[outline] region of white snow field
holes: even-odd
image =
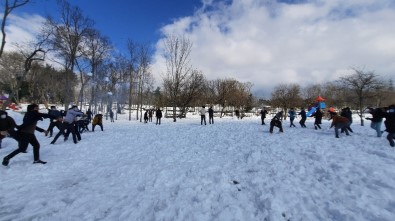
[[[50,220],[124,220],[199,221],[203,220],[288,221],[306,220],[317,221],[330,220],[343,221],[395,221],[395,149],[390,147],[385,135],[379,139],[367,121],[365,127],[359,126],[359,121],[356,117],[352,126],[354,132],[349,136],[341,135],[339,139],[335,139],[334,130],[329,128],[331,122],[323,120],[322,130],[313,130],[313,119],[308,119],[306,128],[289,128],[289,121],[283,122],[284,133],[275,132],[270,134],[268,125],[261,125],[259,115],[239,120],[231,117],[215,118],[215,125],[200,125],[200,115],[191,115],[174,123],[171,119],[162,119],[161,126],[150,122],[146,124],[133,120],[128,122],[126,115],[119,115],[114,124],[105,119],[103,133],[97,126],[94,132],[82,133],[82,141],[75,145],[70,138],[65,143],[61,137],[54,146],[50,144],[52,139],[35,132],[41,144],[41,159],[49,162],[44,165],[33,164],[32,149],[30,145],[27,153],[22,153],[10,160],[9,167],[0,166],[0,220]],[[0,152],[1,159],[17,147],[17,142],[7,137]],[[9,112],[18,124],[22,124],[22,115],[14,112]],[[46,129],[50,121],[46,119],[38,124]]]

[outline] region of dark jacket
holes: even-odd
[[[213,109],[211,107],[208,109],[209,117],[213,117],[214,113]]]
[[[391,109],[389,109],[388,113],[385,114],[385,117],[386,119],[384,123],[386,128],[386,131],[389,133],[395,133],[395,107]]]
[[[266,118],[266,114],[268,113],[267,110],[262,109],[260,113],[261,114],[261,118]]]
[[[366,118],[367,120],[371,120],[373,122],[381,122],[384,116],[384,113],[381,108],[377,108],[373,110],[371,109],[370,113],[372,114],[372,118]]]
[[[156,112],[156,117],[158,118],[162,118],[162,111],[159,109],[157,109]]]
[[[14,133],[16,126],[17,126],[13,118],[9,116],[8,115],[6,111],[0,110],[0,116],[4,115],[7,117],[3,118],[0,118],[0,131],[6,131],[12,136]],[[0,134],[0,139],[4,138],[4,136]]]
[[[34,134],[35,129],[36,130],[40,132],[44,132],[45,130],[41,128],[37,127],[37,123],[39,120],[43,120],[43,118],[48,118],[55,119],[55,118],[48,114],[46,114],[40,113],[34,110],[32,110],[27,112],[26,112],[25,116],[24,116],[22,125],[18,126],[17,127],[19,132],[22,132],[30,134]]]
[[[311,116],[311,117],[315,117],[315,121],[314,124],[322,124],[322,119],[323,115],[320,109],[317,109]]]
[[[340,116],[345,117],[352,123],[352,112],[349,110],[351,109],[345,108],[343,109],[342,110],[340,114]]]
[[[297,115],[301,115],[301,118],[305,119],[306,117],[306,111],[305,110],[301,110],[301,112]]]

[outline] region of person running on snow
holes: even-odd
[[[40,155],[39,151],[40,149],[40,145],[34,133],[36,130],[45,133],[45,137],[49,132],[37,126],[37,122],[40,120],[43,120],[43,118],[52,118],[52,116],[48,114],[39,113],[39,108],[37,104],[31,104],[27,106],[27,112],[24,117],[22,125],[17,126],[18,132],[17,131],[18,148],[5,157],[4,158],[2,164],[6,167],[9,163],[10,159],[11,159],[18,154],[22,152],[26,152],[29,144],[33,145],[33,151],[34,159],[33,163],[46,164],[45,161],[40,160]]]
[[[344,130],[347,136],[349,136],[350,135],[347,128],[349,125],[349,120],[345,117],[340,116],[335,112],[330,112],[331,117],[332,121],[330,128],[335,127],[335,137],[338,138],[339,138],[339,129]]]
[[[374,108],[368,108],[369,112],[372,116],[371,118],[364,118],[367,120],[371,120],[371,124],[370,127],[375,130],[376,130],[377,136],[377,137],[381,137],[383,132],[382,130],[381,132],[381,127],[384,115],[384,113],[381,108],[372,109]]]
[[[305,112],[304,108],[301,108],[301,110],[299,114],[297,115],[301,115],[301,120],[299,121],[299,125],[300,124],[302,128],[306,128],[305,122],[307,117],[306,114],[306,110]]]
[[[351,125],[353,121],[352,117],[352,113],[349,107],[347,107],[341,110],[343,111],[340,114],[340,116],[346,117],[349,121],[349,124],[347,128],[349,132],[353,133],[353,131],[350,126]],[[345,130],[340,131],[343,133],[344,131]]]
[[[320,124],[322,124],[322,119],[323,115],[320,109],[321,108],[317,108],[315,112],[311,115],[311,117],[315,117],[315,121],[314,124],[316,131],[318,127],[320,129],[321,129]]]
[[[388,112],[384,114],[386,119],[384,123],[386,128],[386,130],[384,130],[388,133],[387,138],[388,142],[389,141],[391,147],[395,147],[395,141],[394,143],[395,137],[395,103],[394,105],[390,105],[388,108]]]
[[[2,133],[4,134],[0,134],[0,150],[2,147],[2,141],[5,137],[9,135],[11,136],[16,134],[14,132],[17,125],[12,117],[8,116],[8,114],[6,111],[0,110],[0,131],[4,132]]]
[[[62,122],[62,117],[60,111],[56,109],[56,106],[51,106],[49,110],[48,108],[48,114],[54,117],[53,121],[51,118],[49,126],[47,130],[48,132],[49,130],[49,137],[52,137],[53,133],[53,128],[56,127],[60,130]]]
[[[64,135],[65,137],[65,142],[68,138],[68,134],[72,133],[72,137],[75,144],[77,144],[77,134],[76,134],[74,122],[77,116],[82,116],[83,113],[79,111],[77,106],[75,105],[68,110],[67,109],[66,115],[64,118],[63,123],[61,129],[58,133],[54,138],[51,144],[54,144],[61,135]],[[67,137],[66,135],[67,133]]]
[[[291,108],[288,112],[288,114],[290,118],[290,127],[296,127],[293,122],[296,116],[296,112],[295,112],[294,108]]]

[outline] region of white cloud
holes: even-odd
[[[42,23],[46,20],[42,16],[36,15],[29,15],[25,14],[21,16],[17,16],[12,14],[11,13],[7,19],[6,34],[6,41],[5,50],[7,51],[16,50],[17,48],[16,44],[23,44],[31,42],[39,32],[42,26]]]
[[[274,86],[280,83],[298,83],[304,85],[311,83],[321,83],[334,80],[347,73],[346,69],[352,67],[363,67],[367,70],[372,70],[386,78],[395,76],[395,28],[395,4],[390,0],[375,1],[371,0],[334,0],[330,1],[314,0],[299,4],[278,3],[274,1],[240,0],[218,5],[213,1],[205,0],[203,8],[199,10],[192,16],[180,19],[162,28],[163,34],[182,34],[188,36],[193,43],[191,58],[194,67],[202,70],[209,79],[232,77],[242,81],[251,81],[254,85],[253,90],[258,91],[264,90],[268,93]],[[164,59],[158,59],[154,66],[155,73],[164,72]],[[158,46],[155,57],[161,57],[162,51]]]

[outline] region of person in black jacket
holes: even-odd
[[[59,129],[57,130],[61,130],[62,120],[62,116],[60,111],[56,109],[56,107],[55,106],[51,106],[49,110],[48,108],[48,114],[52,116],[55,119],[50,119],[50,123],[48,128],[47,131],[49,131],[49,137],[52,137],[53,133],[53,128],[56,127]]]
[[[348,124],[349,124],[346,129],[351,132],[353,132],[353,131],[350,126],[351,125],[353,120],[352,119],[352,113],[349,107],[347,107],[343,109],[342,110],[340,114],[340,116],[345,117],[349,120]],[[343,128],[341,131],[342,133],[346,131]]]
[[[320,129],[321,129],[320,124],[322,124],[322,119],[323,115],[320,109],[321,108],[317,108],[315,112],[311,115],[311,117],[315,117],[315,121],[314,124],[316,131],[318,127]]]
[[[159,107],[158,109],[157,107],[156,114],[156,124],[160,124],[159,125],[161,124],[162,112]]]
[[[302,109],[301,107],[301,110],[299,114],[297,114],[301,116],[301,120],[299,121],[299,125],[300,124],[302,128],[306,128],[306,125],[305,124],[307,116],[306,117],[306,112],[303,107]]]
[[[395,137],[395,103],[394,105],[390,105],[388,108],[388,112],[384,114],[386,119],[384,123],[386,128],[386,130],[384,130],[388,133],[387,138],[388,142],[389,141],[391,147],[395,147],[395,141],[394,143]]]
[[[4,134],[0,134],[0,150],[2,146],[2,140],[8,135],[13,133],[17,125],[12,117],[8,116],[8,114],[6,111],[0,110],[0,131],[4,132],[2,133]]]
[[[261,124],[264,125],[265,125],[264,118],[265,120],[267,113],[268,115],[268,111],[264,108],[262,108],[261,112],[260,110],[261,120]]]
[[[364,118],[367,120],[371,120],[371,124],[370,127],[376,131],[377,135],[377,137],[381,137],[383,132],[382,130],[381,132],[381,127],[384,116],[384,111],[383,113],[382,108],[377,108],[375,109],[371,108],[367,108],[369,109],[369,113],[373,116],[370,118]]]
[[[12,152],[4,158],[2,163],[5,167],[9,164],[9,160],[18,154],[22,152],[26,152],[26,151],[30,143],[33,147],[34,160],[33,162],[34,164],[38,163],[42,164],[46,164],[46,162],[41,160],[39,153],[40,145],[34,133],[36,130],[45,133],[47,136],[47,131],[41,128],[37,127],[37,123],[39,120],[43,120],[43,118],[51,118],[52,116],[48,114],[38,113],[39,108],[37,104],[30,104],[27,108],[27,112],[24,117],[22,125],[17,126],[18,132],[18,149]]]
[[[214,118],[213,120],[214,113],[214,111],[211,105],[209,109],[208,108],[209,118],[209,124],[214,124]]]
[[[283,132],[282,123],[278,117],[276,116],[274,117],[273,117],[270,123],[270,128],[269,132],[272,133],[273,133],[273,131],[274,127],[278,127],[280,132]]]

